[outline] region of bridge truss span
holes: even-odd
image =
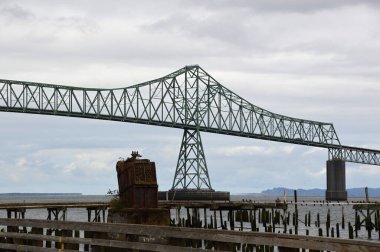
[[[299,119],[276,114],[254,105],[220,84],[199,66],[195,65],[185,67],[158,79],[124,88],[110,89],[103,89],[85,88],[7,80],[0,80],[0,111],[17,112],[68,116],[138,123],[197,130],[208,132],[306,145],[322,147],[341,146],[338,137],[332,124]]]

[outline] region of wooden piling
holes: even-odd
[[[177,222],[180,227],[181,221],[181,207],[179,207],[181,206],[177,207],[176,212],[177,218]]]
[[[322,228],[319,228],[318,231],[319,236],[322,237],[323,237],[323,232]]]
[[[294,190],[294,194],[295,206],[295,210],[296,224],[294,224],[298,226],[298,205],[297,192],[298,191]]]
[[[216,210],[213,211],[214,219],[214,229],[217,229],[218,228],[217,223]]]
[[[287,224],[289,227],[290,221],[290,212],[288,212],[287,215]]]
[[[308,221],[307,217],[308,217],[306,213],[305,216],[304,222],[305,228],[307,225]]]
[[[293,218],[292,221],[293,219],[292,223],[294,227],[296,224],[296,214],[297,213],[293,212]]]
[[[204,228],[207,228],[207,217],[206,210],[207,212],[206,208],[203,208],[204,212],[203,211],[204,219]]]
[[[230,230],[234,230],[235,225],[234,220],[234,211],[233,210],[229,210],[230,220]]]
[[[223,225],[224,221],[223,220],[223,215],[222,210],[219,210],[219,214],[221,226],[222,229],[224,229]]]
[[[327,213],[326,226],[326,233],[327,237],[329,237],[330,223],[330,208],[329,208]]]
[[[358,231],[360,228],[360,217],[358,216],[358,212],[359,211],[355,210],[355,236],[357,239],[358,235]]]
[[[371,234],[373,227],[370,212],[369,214],[369,210],[367,210],[367,215],[365,219],[367,234],[368,232],[368,239],[371,239]]]
[[[257,214],[254,214],[254,218],[251,218],[251,231],[256,231],[256,219],[255,215]]]
[[[240,212],[240,230],[243,231],[243,214],[242,210],[238,211]]]
[[[187,221],[189,225],[190,228],[191,226],[191,221],[190,210],[187,206],[186,210],[187,216]]]
[[[340,236],[339,223],[336,223],[336,237],[339,238]]]
[[[258,223],[262,223],[261,213],[261,209],[259,209],[258,212]]]
[[[317,215],[317,227],[320,228],[320,216],[318,212]]]
[[[354,237],[353,232],[353,228],[350,222],[348,222],[349,234],[349,239],[353,239]]]

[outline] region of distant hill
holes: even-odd
[[[286,195],[291,196],[293,196],[294,192],[295,189],[291,189],[282,187],[277,187],[279,188],[275,188],[262,191],[261,194],[269,195],[280,196],[284,195],[284,191],[286,191]],[[317,196],[324,197],[325,195],[325,189],[320,189],[314,188],[316,189],[296,189],[297,191],[297,195],[300,196]],[[348,197],[365,197],[365,191],[364,187],[362,188],[355,188],[347,189],[348,195]],[[380,188],[368,188],[369,196],[372,197],[376,197],[380,196]]]

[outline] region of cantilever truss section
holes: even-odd
[[[332,124],[294,118],[273,113],[254,105],[220,84],[198,65],[184,67],[168,75],[158,79],[124,88],[106,89],[85,88],[8,80],[0,80],[0,111],[20,112],[78,117],[148,124],[171,127],[193,129],[198,129],[199,131],[276,141],[322,147],[336,147],[341,146],[338,137]]]

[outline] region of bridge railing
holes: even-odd
[[[380,242],[351,240],[318,237],[282,234],[205,229],[144,225],[104,223],[71,222],[36,220],[26,219],[22,220],[14,219],[0,219],[0,226],[7,227],[0,234],[0,249],[24,251],[52,251],[53,248],[68,251],[115,251],[109,248],[130,249],[149,251],[179,251],[183,252],[192,251],[243,251],[247,248],[256,248],[256,246],[272,246],[281,251],[297,251],[301,248],[328,251],[380,251]]]

